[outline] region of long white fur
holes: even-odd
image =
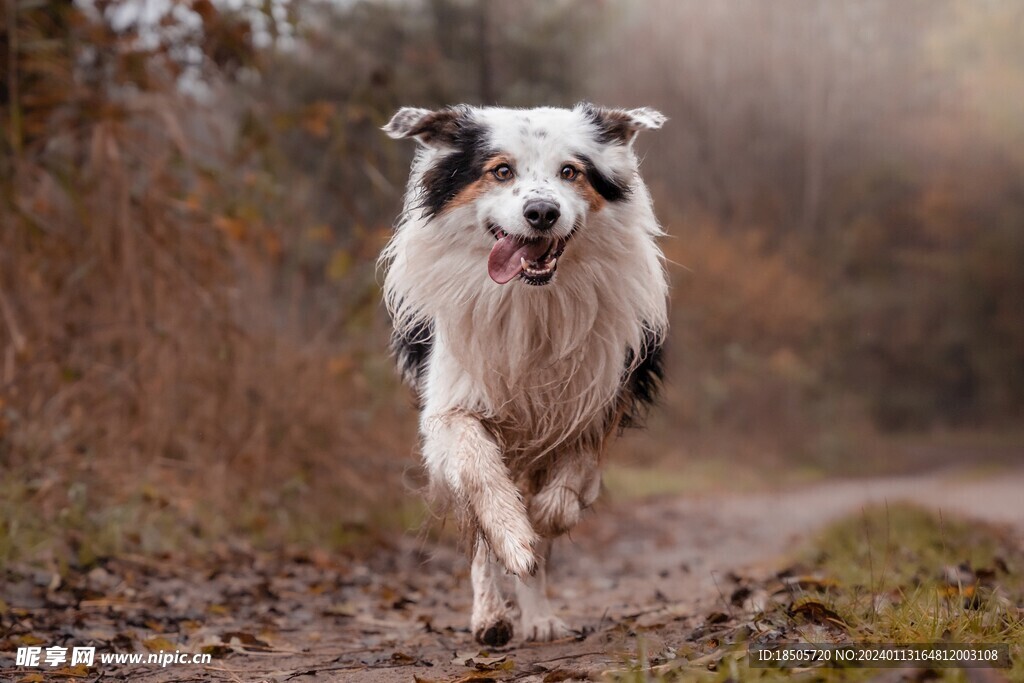
[[[432,217],[422,207],[424,174],[447,150],[441,145],[423,145],[413,163],[403,217],[380,259],[386,270],[384,293],[396,329],[410,335],[425,322],[433,327],[433,347],[421,386],[423,454],[430,477],[468,507],[489,548],[506,569],[520,577],[519,594],[527,635],[545,639],[563,634],[544,594],[544,576],[530,576],[545,559],[535,525],[547,533],[567,531],[596,494],[600,482],[594,448],[602,442],[609,412],[621,389],[629,353],[639,363],[645,334],[661,335],[667,327],[667,279],[656,238],[662,235],[631,144],[601,143],[594,124],[581,108],[517,110],[488,108],[471,110],[474,119],[489,129],[491,146],[515,160],[516,180]],[[516,281],[501,286],[489,279],[486,262],[495,239],[484,228],[490,223],[516,234],[530,234],[521,213],[525,199],[544,197],[559,203],[562,214],[554,233],[562,237],[575,227],[552,283],[538,288]],[[622,201],[605,203],[597,212],[557,175],[562,165],[581,152],[606,174],[627,178],[632,189]],[[493,572],[483,559],[474,561],[474,591],[482,602],[474,609],[474,630],[503,616]],[[532,463],[544,460],[549,485],[527,502],[516,485]],[[657,128],[665,118],[651,110],[633,110],[638,128]],[[413,120],[430,112],[404,109],[395,117]]]

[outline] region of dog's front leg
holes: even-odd
[[[538,546],[538,568],[533,576],[516,579],[516,593],[521,613],[523,635],[527,641],[548,641],[566,637],[572,633],[571,629],[559,618],[555,614],[547,595],[546,574],[546,565],[550,555],[552,539],[543,539]]]
[[[538,538],[530,522],[522,496],[511,479],[497,443],[478,419],[460,411],[450,411],[440,415],[425,417],[423,423],[425,461],[432,480],[444,483],[459,503],[468,505],[478,527],[491,550],[508,571],[522,578],[531,576],[538,569],[534,551]]]
[[[473,605],[471,623],[471,629],[477,642],[493,647],[499,647],[508,643],[512,638],[513,630],[500,584],[501,566],[494,558],[487,544],[481,537],[475,541],[475,547],[472,568]]]

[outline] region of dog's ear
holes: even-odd
[[[452,146],[466,122],[469,112],[468,107],[458,106],[432,111],[427,109],[407,107],[401,108],[382,129],[391,137],[397,139],[412,137],[427,147]]]
[[[597,129],[599,141],[606,143],[631,144],[640,130],[651,130],[661,128],[667,119],[663,114],[651,108],[623,109],[616,109],[599,107],[587,102],[581,102],[574,107],[591,121]]]

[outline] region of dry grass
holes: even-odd
[[[217,135],[217,118],[189,115],[186,100],[155,94],[129,105],[111,104],[106,115],[79,128],[56,125],[13,162],[14,176],[0,210],[0,304],[4,322],[0,345],[0,455],[4,471],[4,520],[0,528],[0,561],[20,557],[88,562],[102,553],[167,550],[234,531],[268,542],[298,540],[332,546],[400,523],[386,518],[404,496],[403,479],[413,441],[407,398],[395,381],[386,354],[371,258],[360,252],[349,256],[358,262],[325,286],[285,260],[302,246],[272,216],[252,211],[257,181],[216,167],[228,150],[200,147],[182,133],[186,121],[197,138]],[[320,317],[310,307],[330,297],[337,292],[331,315]],[[375,234],[365,240],[374,251]]]

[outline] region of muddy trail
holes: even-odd
[[[910,501],[944,511],[1013,526],[1015,541],[1024,540],[1024,471],[985,478],[941,474],[922,477],[829,482],[802,488],[739,494],[711,494],[625,503],[602,502],[571,536],[556,543],[550,565],[550,595],[564,620],[579,631],[578,637],[545,644],[526,644],[515,638],[509,647],[482,654],[467,629],[470,601],[468,562],[456,548],[436,545],[409,533],[359,560],[322,555],[279,557],[225,544],[213,557],[157,560],[137,557],[112,558],[82,574],[8,568],[0,593],[0,680],[178,681],[444,681],[494,679],[548,681],[599,677],[606,672],[624,669],[645,653],[672,651],[681,642],[701,646],[748,627],[743,620],[757,594],[770,590],[796,547],[830,521],[874,503]],[[95,666],[14,668],[14,651],[29,646],[96,646]],[[99,653],[161,652],[211,653],[210,664],[99,663]]]

